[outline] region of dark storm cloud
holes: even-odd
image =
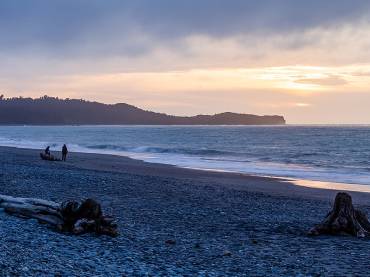
[[[319,26],[334,25],[352,21],[365,16],[369,10],[370,2],[357,0],[313,0],[309,1],[287,0],[266,0],[262,1],[236,0],[134,0],[130,1],[120,0],[35,0],[31,1],[9,0],[1,0],[0,5],[0,51],[44,51],[66,55],[76,52],[83,54],[95,53],[100,51],[109,54],[118,54],[122,51],[137,54],[148,51],[157,44],[169,43],[191,35],[204,35],[216,38],[223,37],[231,37],[235,35],[283,33],[302,30]],[[150,43],[141,40],[138,34],[144,34],[150,39]]]

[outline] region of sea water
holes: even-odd
[[[370,185],[370,126],[294,126],[285,126],[0,126],[0,145],[23,148],[42,149],[49,145],[52,151],[60,151],[63,144],[67,144],[70,151],[91,153],[112,154],[125,156],[150,162],[169,164],[189,168],[244,173],[259,175],[296,178],[310,180],[355,184]]]

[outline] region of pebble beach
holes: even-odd
[[[0,213],[0,276],[357,276],[369,274],[368,251],[370,240],[350,237],[308,237],[306,231],[323,219],[331,207],[336,191],[301,187],[276,179],[235,174],[191,170],[164,165],[152,164],[117,156],[90,154],[70,153],[67,162],[47,162],[39,159],[39,151],[4,147],[0,147],[0,194],[22,197],[35,197],[60,202],[67,200],[95,199],[101,203],[105,213],[113,215],[118,221],[120,236],[116,238],[87,234],[80,236],[71,236],[58,233],[34,220],[27,220]],[[369,214],[370,210],[370,195],[366,193],[352,192],[354,203]]]

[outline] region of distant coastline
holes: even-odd
[[[278,115],[263,115],[243,114],[228,112],[211,115],[181,116],[176,116],[144,110],[125,103],[121,103],[110,105],[101,103],[75,99],[62,99],[45,96],[37,99],[27,98],[4,98],[3,95],[0,99],[0,125],[286,125],[285,117]]]

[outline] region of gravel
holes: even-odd
[[[194,179],[182,179],[159,176],[81,169],[68,163],[40,161],[31,151],[0,148],[0,193],[15,196],[41,198],[60,202],[69,199],[78,200],[91,197],[101,202],[105,213],[112,214],[117,218],[121,235],[117,238],[90,235],[72,236],[59,234],[33,220],[20,219],[0,212],[0,276],[232,276],[368,276],[369,264],[368,250],[370,246],[370,240],[347,237],[323,237],[313,238],[306,236],[306,231],[325,216],[330,207],[329,201],[277,196],[235,189]],[[364,211],[369,212],[369,207],[363,206]]]

